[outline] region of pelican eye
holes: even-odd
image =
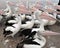
[[[20,14],[23,15],[23,13]]]

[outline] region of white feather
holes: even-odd
[[[33,45],[27,44],[26,45],[25,43],[24,48],[42,48],[38,45],[35,45],[31,44]]]
[[[18,18],[15,18],[15,20],[9,20],[8,23],[18,23],[19,19],[18,21]]]
[[[21,27],[23,28],[27,28],[25,29],[30,28],[32,28],[34,24],[34,19],[33,18],[29,16],[30,17],[26,17],[32,20],[31,21],[27,21],[26,24],[22,24]]]
[[[8,23],[17,23],[17,21],[15,20],[12,20],[8,21]]]
[[[13,32],[13,33],[7,36],[12,36],[12,37],[20,30],[21,26],[21,17],[20,16],[16,16],[18,19],[18,23],[11,25],[13,26],[9,26],[4,30],[8,31],[9,30]],[[11,27],[14,26],[16,28]]]
[[[22,16],[21,14],[21,19],[24,20],[25,18],[25,14],[23,14]]]

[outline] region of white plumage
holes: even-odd
[[[44,31],[45,29],[44,29],[44,26],[46,26],[46,25],[52,25],[56,23],[56,20],[55,20],[56,19],[56,16],[53,16],[54,15],[48,14],[48,12],[43,13],[39,11],[35,12],[35,15],[38,21],[39,20],[39,23],[40,23],[40,29],[39,29],[40,31]],[[45,15],[46,13],[48,16]],[[44,14],[45,16],[42,15]],[[38,14],[37,13],[38,13]],[[50,19],[49,19],[50,18]],[[53,18],[53,19],[52,18]],[[52,20],[51,19],[52,19]]]
[[[7,36],[12,36],[12,37],[20,30],[21,26],[21,20],[20,16],[15,15],[17,16],[16,17],[18,20],[19,21],[11,26],[7,26],[5,30],[5,31],[9,31],[9,30],[13,32],[13,33]],[[10,23],[11,23],[11,22],[10,21]]]
[[[24,43],[27,42],[27,41],[23,42],[24,44],[23,46],[24,48],[41,48],[45,46],[46,43],[46,39],[42,36],[40,34],[39,35],[36,33],[34,36],[32,36],[33,37],[33,40],[29,40],[33,42],[39,43],[38,44],[33,43],[29,44],[29,41],[28,41],[28,44]],[[17,45],[17,48],[19,48],[19,45]],[[28,40],[28,39],[27,39]],[[38,45],[39,44],[39,45]]]
[[[26,21],[26,24],[22,24],[21,27],[26,29],[31,28],[32,28],[34,24],[34,20],[33,17],[29,16],[27,16],[25,17],[32,20],[30,21]]]

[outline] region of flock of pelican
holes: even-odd
[[[5,27],[3,33],[4,37],[12,36],[14,38],[15,35],[19,32],[20,32],[20,35],[18,36],[24,35],[25,37],[25,39],[20,43],[18,43],[16,48],[41,48],[45,46],[46,42],[46,38],[43,36],[56,35],[60,35],[60,33],[55,32],[47,30],[45,30],[45,26],[50,25],[54,25],[58,20],[60,23],[60,5],[59,7],[60,3],[60,0],[58,4],[59,5],[54,5],[53,3],[49,2],[47,2],[48,5],[52,5],[52,8],[48,7],[49,6],[42,7],[39,2],[30,8],[29,9],[24,6],[23,4],[19,5],[19,4],[16,5],[10,2],[6,2],[6,4],[7,8],[3,10],[0,10],[0,21],[2,21],[2,19],[6,19],[4,25],[5,23]],[[12,13],[11,6],[16,6],[14,9],[14,13]],[[8,39],[6,39],[5,42],[6,44],[8,41]],[[20,45],[23,44],[22,46]]]

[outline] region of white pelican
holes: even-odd
[[[8,3],[9,3],[7,0],[6,5],[7,7],[4,11],[3,17],[4,16],[6,18],[12,17],[11,16],[12,13],[11,8]]]
[[[15,17],[17,18],[14,20],[17,20],[17,23],[12,24],[11,26],[7,26],[5,29],[5,32],[11,32],[13,33],[6,36],[10,36],[14,37],[15,34],[20,30],[21,26],[21,17],[17,15]],[[13,22],[8,23],[11,24]]]
[[[25,29],[24,31],[23,29],[23,33],[26,37],[26,35],[28,36],[20,43],[18,43],[16,48],[23,48],[21,47],[28,48],[40,48],[44,47],[46,43],[46,39],[42,36],[37,36],[39,35],[35,32],[37,31],[33,31],[33,33],[31,29]],[[26,31],[29,30],[31,31]],[[22,43],[22,47],[21,45]],[[21,33],[22,33],[22,32],[21,31]],[[27,33],[28,33],[29,34],[27,34]]]

